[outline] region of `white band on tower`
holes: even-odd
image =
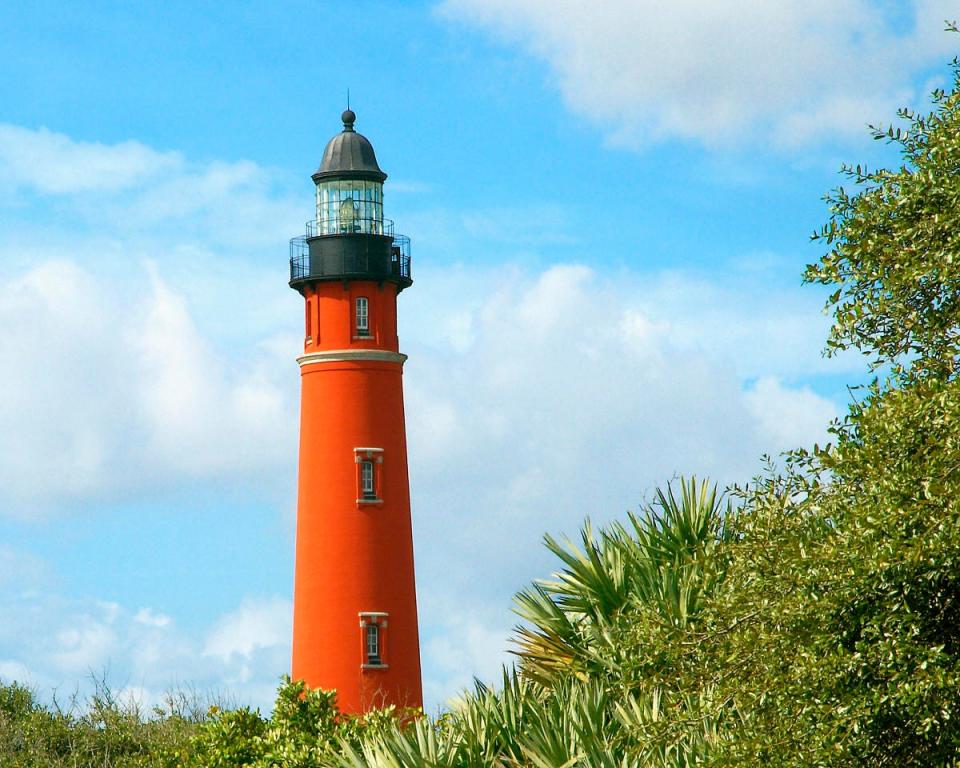
[[[370,349],[343,349],[309,353],[296,358],[301,367],[314,364],[336,362],[352,362],[367,361],[386,362],[403,364],[407,360],[407,355],[386,350]]]

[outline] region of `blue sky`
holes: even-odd
[[[723,483],[750,478],[766,455],[821,440],[864,368],[854,356],[823,360],[823,291],[799,284],[803,266],[819,256],[808,235],[827,218],[821,196],[837,183],[840,162],[897,162],[887,147],[871,140],[865,124],[889,121],[898,105],[924,106],[931,87],[947,84],[955,40],[941,30],[954,4],[819,0],[755,3],[713,2],[450,0],[438,3],[8,3],[0,12],[0,616],[0,680],[22,679],[42,691],[85,689],[92,674],[106,673],[116,688],[149,704],[175,685],[229,692],[235,700],[266,707],[289,659],[301,299],[286,287],[286,243],[312,215],[311,173],[338,124],[348,87],[359,130],[371,139],[388,178],[384,207],[413,243],[415,285],[400,301],[416,548],[427,706],[436,708],[476,676],[491,678],[506,657],[511,594],[553,567],[538,541],[544,531],[574,533],[584,518],[612,520],[680,472],[707,475]]]

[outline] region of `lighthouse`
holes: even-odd
[[[306,224],[306,234],[290,240],[290,286],[303,295],[305,310],[304,353],[298,357],[302,383],[294,599],[292,677],[314,688],[335,689],[341,712],[359,713],[381,706],[421,707],[422,695],[402,380],[405,357],[399,350],[397,327],[397,296],[412,284],[409,239],[393,232],[393,222],[383,217],[383,186],[387,175],[380,169],[371,143],[353,127],[357,116],[348,108],[342,115],[343,129],[327,143],[319,169],[311,176],[316,186],[316,219]]]

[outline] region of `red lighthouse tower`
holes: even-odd
[[[302,387],[293,639],[292,676],[315,688],[336,689],[341,710],[354,713],[385,705],[422,707],[422,696],[402,384],[403,355],[398,349],[396,296],[411,284],[409,238],[393,234],[393,222],[383,217],[382,194],[386,174],[379,168],[371,142],[354,130],[355,114],[349,109],[342,114],[343,131],[328,142],[319,169],[311,176],[316,185],[317,219],[308,223],[306,235],[291,239],[291,284],[305,299],[305,352],[299,359]]]

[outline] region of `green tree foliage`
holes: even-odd
[[[827,346],[832,351],[854,347],[872,356],[874,363],[907,363],[907,368],[926,375],[952,375],[956,371],[960,299],[960,94],[957,87],[958,63],[953,62],[953,90],[933,92],[934,112],[923,116],[905,108],[898,113],[904,125],[875,128],[875,138],[895,143],[901,151],[902,165],[895,170],[845,166],[843,172],[857,188],[852,194],[842,186],[826,197],[832,217],[813,238],[831,249],[818,264],[808,267],[806,279],[836,288],[829,301],[835,320]]]
[[[841,189],[830,196],[831,220],[816,237],[831,248],[818,264],[808,268],[807,278],[836,287],[829,304],[835,319],[829,342],[833,349],[855,348],[890,370],[890,376],[869,386],[834,431],[836,445],[828,449],[793,453],[784,479],[765,478],[743,493],[742,509],[734,525],[737,544],[719,620],[753,614],[730,653],[742,674],[729,677],[725,693],[747,717],[724,749],[731,764],[748,765],[774,759],[785,765],[956,765],[960,748],[960,537],[957,503],[960,487],[960,382],[956,379],[960,299],[960,68],[955,60],[953,90],[934,92],[934,111],[924,117],[902,110],[905,127],[875,132],[900,147],[903,162],[898,171],[847,169],[859,189],[852,195]]]
[[[19,684],[0,685],[0,765],[4,768],[71,768],[78,766],[94,766],[98,768],[168,768],[177,764],[179,757],[189,749],[190,739],[202,715],[192,706],[189,697],[179,694],[169,696],[164,706],[156,709],[147,717],[134,705],[123,705],[116,700],[107,686],[100,680],[92,697],[82,705],[74,700],[66,709],[55,703],[51,706],[41,706],[31,690]]]
[[[272,715],[268,718],[246,707],[232,710],[211,709],[209,720],[199,727],[181,763],[188,768],[231,768],[238,766],[253,768],[311,768],[332,763],[343,748],[392,726],[404,713],[397,713],[391,708],[375,711],[363,717],[343,717],[336,708],[334,692],[308,689],[301,681],[293,682],[286,678],[279,689]]]
[[[828,304],[834,315],[830,349],[858,349],[889,374],[860,392],[844,421],[834,427],[835,446],[789,454],[784,476],[767,475],[739,492],[739,511],[732,519],[726,578],[704,616],[708,641],[701,647],[703,675],[711,668],[722,675],[717,691],[722,704],[737,715],[734,725],[718,739],[709,761],[721,765],[809,765],[934,766],[957,765],[960,752],[960,535],[957,504],[960,488],[960,380],[956,379],[960,304],[960,228],[960,69],[955,61],[953,91],[934,93],[934,112],[924,117],[902,110],[905,127],[875,132],[900,147],[903,163],[897,171],[845,169],[858,187],[852,195],[841,188],[828,197],[832,219],[814,238],[829,245],[829,252],[807,271],[807,279],[835,287]]]
[[[743,506],[732,527],[737,541],[727,577],[713,609],[716,628],[739,621],[738,629],[711,649],[708,664],[729,664],[720,692],[743,717],[716,751],[719,764],[955,766],[960,749],[960,534],[958,510],[960,455],[960,383],[930,378],[896,390],[873,387],[867,400],[854,406],[847,421],[836,429],[837,446],[810,454],[794,453],[792,470],[783,478],[766,478],[743,492]]]

